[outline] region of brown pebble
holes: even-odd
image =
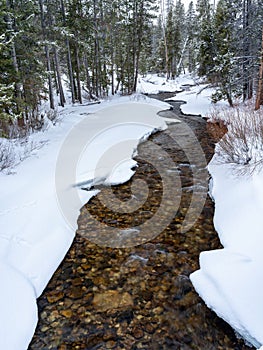
[[[155,328],[152,324],[148,323],[147,322],[144,326],[145,331],[150,334],[154,333]]]
[[[75,286],[78,286],[83,284],[83,282],[81,278],[76,278],[72,280],[72,284]]]
[[[47,298],[49,303],[53,303],[58,301],[64,297],[64,293],[60,291],[54,291],[50,292],[47,296]]]
[[[48,329],[49,331],[49,327],[47,326],[45,326],[41,328],[41,332],[45,333]]]
[[[84,270],[88,270],[90,267],[91,266],[87,264],[83,264],[82,267]]]
[[[83,297],[84,292],[80,286],[76,287],[75,287],[71,289],[68,296],[71,298],[75,299],[79,299],[79,298]]]
[[[135,327],[132,332],[132,336],[133,334],[134,338],[139,339],[143,337],[144,333],[142,329],[138,327]]]
[[[105,341],[110,340],[116,336],[116,333],[114,329],[107,329],[104,334],[103,337],[103,338]]]
[[[71,318],[73,313],[72,312],[71,310],[62,310],[61,313],[64,317],[69,318]]]
[[[67,350],[67,349],[66,345],[61,345],[59,348],[59,350]]]
[[[92,303],[95,308],[102,312],[109,310],[121,308],[126,308],[132,306],[133,306],[133,300],[130,294],[126,292],[122,293],[117,292],[119,291],[114,290],[110,290],[103,293],[97,294],[94,295],[94,298]]]
[[[155,308],[154,307],[153,312],[154,314],[159,315],[163,312],[163,308],[159,306]]]
[[[106,348],[108,349],[112,349],[116,346],[116,342],[112,340],[108,341],[106,344]]]

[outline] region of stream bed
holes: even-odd
[[[147,182],[148,196],[142,207],[133,213],[115,212],[106,207],[97,195],[82,208],[78,222],[78,230],[72,246],[42,295],[38,300],[39,314],[39,321],[35,335],[28,350],[52,349],[57,350],[87,349],[92,350],[118,349],[133,350],[139,349],[150,350],[182,349],[221,350],[244,350],[251,349],[238,339],[231,328],[206,307],[194,290],[189,278],[190,273],[198,269],[199,255],[201,251],[221,248],[213,223],[214,205],[207,193],[209,176],[196,148],[196,142],[189,131],[191,129],[202,148],[202,155],[208,163],[214,153],[214,144],[224,132],[211,125],[199,116],[183,115],[180,110],[180,102],[171,102],[173,110],[160,113],[163,117],[180,119],[182,123],[170,123],[167,131],[154,134],[138,147],[138,154],[135,158],[138,164],[134,177],[127,183],[112,187],[115,196],[125,204],[131,198],[133,182],[139,179]],[[150,162],[140,155],[147,153],[160,158],[153,145],[161,148],[173,163],[173,168],[166,169],[168,173],[173,172],[180,178],[179,207],[174,216],[162,229],[158,236],[150,236],[156,228],[156,221],[148,228],[149,234],[137,247],[127,243],[125,248],[110,248],[94,244],[92,238],[99,234],[93,224],[91,216],[105,225],[128,231],[138,227],[158,214],[158,209],[162,205],[163,181],[155,166],[155,162]],[[194,225],[189,225],[189,230],[181,230],[189,212],[198,217]],[[163,100],[174,95],[163,93],[151,96]],[[108,190],[102,187],[101,193]],[[200,202],[204,203],[200,211]],[[174,187],[172,181],[168,186]]]

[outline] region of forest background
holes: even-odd
[[[217,89],[212,96],[214,103],[225,98],[232,107],[236,98],[251,99],[258,92],[258,104],[262,104],[262,78],[259,73],[262,56],[261,52],[262,38],[263,8],[260,0],[220,0],[216,3],[208,0],[198,0],[185,8],[182,0],[7,0],[0,3],[0,67],[0,137],[15,137],[42,126],[44,117],[41,106],[45,101],[49,103],[48,118],[54,118],[57,104],[64,107],[68,94],[72,103],[83,103],[83,98],[94,101],[115,94],[130,94],[136,91],[139,76],[149,72],[167,75],[167,79],[174,79],[186,70]]]

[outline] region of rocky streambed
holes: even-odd
[[[207,194],[208,178],[202,157],[205,156],[207,162],[212,158],[215,140],[225,131],[206,123],[201,117],[180,114],[180,102],[172,102],[174,110],[161,113],[167,118],[179,118],[183,123],[169,125],[169,130],[152,135],[149,140],[139,146],[136,173],[130,181],[122,185],[113,187],[114,195],[125,204],[132,196],[132,184],[139,179],[147,183],[148,191],[147,199],[141,208],[132,213],[113,211],[103,204],[97,195],[80,212],[78,229],[74,243],[38,301],[39,311],[39,323],[34,337],[28,350],[51,349],[55,350],[91,349],[160,350],[164,349],[239,350],[250,349],[242,341],[238,340],[230,327],[207,308],[195,292],[189,279],[190,273],[197,269],[200,251],[220,248],[220,244],[213,226],[213,203]],[[105,225],[128,231],[138,227],[158,214],[158,210],[162,204],[163,181],[155,166],[155,161],[150,162],[141,154],[150,154],[160,161],[160,154],[155,150],[155,146],[160,147],[173,163],[173,168],[166,169],[167,173],[175,173],[180,179],[180,190],[178,187],[179,207],[174,216],[156,237],[150,235],[156,228],[156,221],[148,228],[149,234],[137,247],[127,243],[125,248],[110,248],[95,244],[93,238],[104,233],[98,231],[94,221],[99,221]],[[199,218],[183,230],[189,212]],[[163,100],[172,95],[160,94],[153,97]],[[195,136],[202,148],[203,156],[197,149]],[[194,132],[195,138],[189,132],[189,128]],[[101,193],[109,190],[101,187]],[[200,201],[203,203],[199,216]],[[172,181],[167,186],[174,186]],[[167,206],[175,204],[167,202]]]

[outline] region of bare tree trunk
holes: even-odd
[[[260,106],[263,105],[263,27],[262,29],[262,46],[261,55],[260,64],[259,75],[259,79],[257,93],[255,106],[255,110],[261,109],[260,108]]]
[[[102,92],[104,96],[106,95],[107,97],[108,93],[107,82],[107,69],[106,58],[107,54],[106,53],[105,44],[107,40],[107,34],[108,28],[105,24],[105,16],[103,2],[104,1],[100,0],[99,5],[99,11],[100,17],[99,15],[100,21],[100,39],[101,37],[100,43],[101,41],[100,48],[100,52],[101,52],[100,56],[101,64],[100,62],[101,72],[101,78]]]
[[[70,45],[68,37],[66,37],[66,41],[67,57],[68,70],[70,82],[71,94],[72,102],[74,105],[75,101],[75,97],[74,84],[74,78],[72,66],[72,61],[71,56]],[[65,13],[64,0],[61,0],[60,5],[61,3],[61,12],[63,20],[63,24],[65,25],[66,21]]]
[[[64,107],[66,100],[65,102],[65,97],[62,84],[61,77],[59,61],[57,50],[55,46],[53,46],[54,52],[55,68],[56,72],[57,82],[60,99],[60,103],[62,107]]]
[[[54,101],[53,91],[52,84],[51,68],[50,55],[49,48],[47,44],[45,46],[46,60],[48,76],[49,95],[50,103],[50,108],[55,110]]]
[[[250,76],[249,77],[250,53],[250,46],[251,48],[250,39],[248,33],[250,22],[251,12],[251,0],[243,0],[243,54],[243,63],[242,67],[243,75],[243,101],[252,97],[253,86],[253,82]]]
[[[84,57],[84,64],[86,72],[86,83],[89,94],[89,98],[92,99],[93,97],[92,95],[91,84],[89,70],[87,57],[85,52]]]
[[[94,60],[94,69],[93,73],[94,81],[95,86],[94,87],[95,93],[98,98],[99,94],[99,76],[98,78],[99,72],[99,49],[98,34],[97,15],[96,0],[93,0],[93,9],[94,15],[93,20],[95,29],[94,48],[95,55]]]
[[[113,42],[111,42],[111,92],[113,96],[115,94],[114,85],[114,53]]]
[[[75,102],[75,97],[74,82],[74,78],[72,65],[72,61],[70,47],[69,39],[67,38],[66,38],[67,56],[68,69],[70,81],[71,95],[73,105]]]
[[[52,78],[53,80],[53,85],[55,85],[56,96],[57,95],[59,95],[59,89],[57,77],[56,72],[56,68],[55,59],[54,56],[51,62],[52,68],[53,73],[54,73]],[[53,48],[53,54],[54,52],[54,46]]]
[[[182,48],[181,56],[178,63],[177,68],[177,74],[179,74],[181,66],[183,66],[183,60],[185,52],[187,47],[187,42],[188,44],[189,37],[187,37],[184,43],[183,50]]]
[[[76,41],[76,47],[75,51],[76,57],[76,70],[77,86],[77,90],[78,100],[82,105],[82,93],[81,89],[80,74],[80,67],[79,50],[78,44]]]
[[[136,92],[139,73],[139,65],[142,47],[142,40],[144,28],[144,11],[143,2],[141,2],[139,10],[137,7],[136,10],[137,11],[136,18],[137,35],[136,39],[137,45],[135,57],[134,76],[133,88],[133,92]]]
[[[46,41],[46,35],[44,19],[43,0],[39,0],[40,11],[41,19],[42,34],[44,42],[45,42],[44,46],[45,50],[46,61],[46,65],[48,76],[49,97],[50,101],[50,108],[55,110],[53,93],[52,85],[51,66],[50,56],[49,47]]]
[[[167,41],[166,34],[165,23],[165,19],[164,0],[160,0],[161,14],[162,23],[163,37],[164,41],[165,55],[165,62],[166,66],[167,80],[169,79],[169,74],[170,76],[169,69],[169,63],[168,52]]]
[[[15,41],[15,36],[14,38],[10,38],[11,40],[11,58],[14,69],[16,74],[16,78],[18,78],[19,74],[19,67],[17,57]],[[15,86],[15,93],[16,97],[20,100],[22,96],[22,92],[21,90],[22,86],[16,79]],[[6,19],[7,27],[10,33],[12,33],[13,29],[12,19],[11,18],[8,12],[7,13],[7,17]],[[12,9],[11,8],[9,1],[7,0],[6,3],[8,9]],[[19,122],[23,124],[24,124],[24,122],[23,118],[20,118]],[[17,103],[17,111],[19,114],[19,106]]]

